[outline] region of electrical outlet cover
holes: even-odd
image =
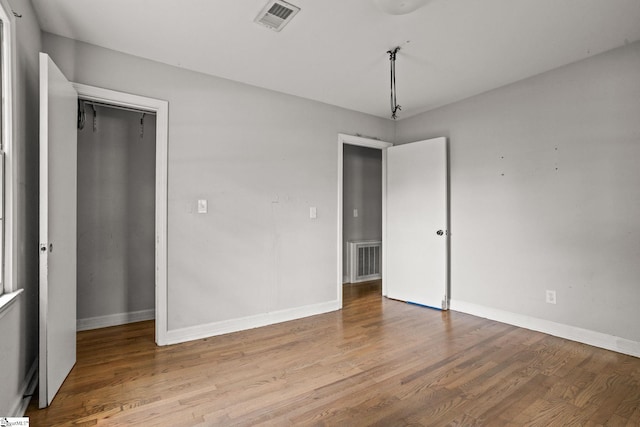
[[[546,303],[555,304],[556,304],[556,291],[552,290],[547,290],[546,293]]]

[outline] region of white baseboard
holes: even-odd
[[[38,358],[36,357],[30,368],[20,389],[20,393],[16,402],[8,415],[10,417],[23,417],[30,402],[31,396],[34,392],[36,387],[38,378],[37,374],[38,362]]]
[[[637,357],[640,357],[640,342],[577,327],[506,311],[462,301],[451,300],[450,305],[450,309],[472,315],[540,332],[578,342]]]
[[[148,310],[144,310],[132,312],[93,317],[91,318],[77,319],[77,330],[81,331],[101,328],[126,324],[141,321],[155,319],[155,309],[150,309]]]
[[[338,300],[289,309],[255,315],[242,318],[234,319],[167,331],[166,344],[174,344],[250,329],[302,318],[338,310],[341,308]]]

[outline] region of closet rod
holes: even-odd
[[[124,106],[116,105],[89,100],[81,99],[86,105],[90,105],[117,109],[127,111],[156,115],[156,112],[142,109],[136,109],[138,108]]]

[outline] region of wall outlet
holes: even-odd
[[[555,304],[556,304],[556,291],[554,290],[546,290],[546,303]]]

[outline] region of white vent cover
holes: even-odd
[[[348,241],[349,249],[348,257],[349,267],[349,283],[355,283],[382,278],[381,271],[381,245],[381,241],[368,240],[366,241]]]
[[[278,32],[300,11],[300,8],[281,0],[270,0],[254,20],[256,22]]]

